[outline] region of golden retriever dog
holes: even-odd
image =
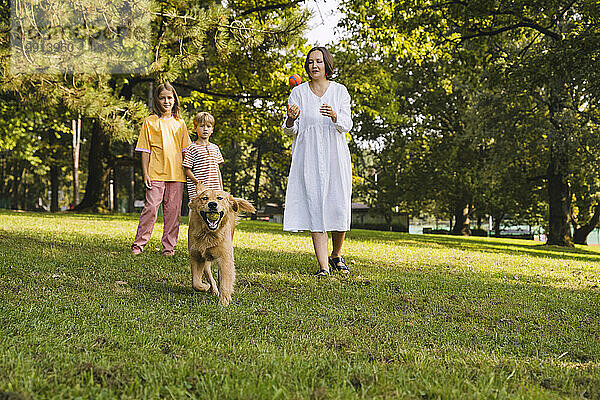
[[[237,216],[242,212],[256,212],[255,208],[246,200],[234,197],[226,191],[207,189],[199,182],[197,189],[198,195],[189,202],[189,219],[188,246],[192,276],[192,286],[197,291],[210,291],[217,296],[221,305],[229,305],[234,288],[235,272],[233,249],[233,235]],[[218,274],[219,284],[218,288],[211,271],[211,264],[214,259],[218,264],[219,270]],[[204,276],[208,282],[202,282]]]

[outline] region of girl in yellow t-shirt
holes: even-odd
[[[135,150],[141,152],[143,177],[146,188],[146,201],[141,214],[136,236],[131,248],[133,254],[140,254],[150,238],[157,216],[159,205],[163,203],[164,225],[162,240],[162,255],[173,256],[178,235],[184,184],[186,177],[182,167],[183,153],[191,143],[185,123],[180,116],[180,105],[175,89],[168,83],[164,83],[155,88],[153,100],[153,114],[146,118],[143,124]]]

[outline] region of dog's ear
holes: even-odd
[[[204,184],[200,181],[199,181],[196,186],[196,192],[198,195],[207,189]]]
[[[256,211],[255,207],[250,203],[246,200],[239,198],[234,198],[231,194],[229,198],[229,199],[232,205],[232,207],[233,211],[238,212],[244,212],[255,213]]]
[[[236,201],[234,197],[230,194],[228,199],[231,204],[233,211],[236,212],[238,211],[238,206]]]
[[[198,181],[198,182],[196,185],[196,197],[199,197],[202,193],[203,192],[207,191],[208,189],[202,182]]]

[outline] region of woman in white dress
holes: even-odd
[[[346,135],[351,129],[353,124],[351,117],[351,99],[345,86],[330,80],[333,73],[333,58],[325,47],[314,47],[307,55],[304,67],[311,80],[293,88],[288,100],[287,117],[283,125],[284,132],[293,136],[292,159],[286,194],[283,229],[287,231],[310,230],[316,255],[320,268],[316,275],[321,276],[329,275],[330,267],[348,275],[349,270],[341,254],[345,234],[350,228],[351,215],[352,165]],[[333,249],[328,259],[328,232],[331,232]]]

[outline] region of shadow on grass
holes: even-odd
[[[519,239],[467,237],[444,235],[425,235],[357,229],[352,229],[347,235],[348,240],[363,240],[383,242],[396,242],[400,244],[407,244],[416,243],[426,245],[431,244],[454,248],[479,250],[479,246],[490,250],[511,251],[518,253],[525,252],[533,256],[560,258],[566,256],[574,257],[581,260],[587,260],[583,256],[600,257],[600,252],[587,248],[578,247],[570,248],[554,246],[548,246],[534,242],[525,242]],[[135,220],[139,219],[139,213],[115,214],[96,214],[71,212],[49,213],[22,212],[18,211],[0,210],[0,215],[31,216],[47,219],[55,219],[67,216],[79,219],[92,220],[96,219],[107,220]],[[283,236],[298,235],[310,236],[309,232],[292,233],[283,231],[281,224],[258,221],[252,221],[245,217],[241,221],[237,228],[241,231],[254,232],[258,230],[263,233],[275,234]],[[181,224],[187,226],[187,217],[182,215]],[[157,222],[161,223],[162,217]]]
[[[569,247],[549,246],[544,244],[524,243],[519,243],[517,239],[474,238],[454,237],[442,235],[410,235],[410,237],[403,239],[407,242],[414,242],[426,245],[436,245],[450,248],[465,249],[477,251],[494,252],[502,252],[512,254],[524,254],[535,257],[554,258],[584,261],[596,261],[600,260],[600,252],[579,247],[567,248]]]
[[[502,281],[497,276],[463,271],[445,272],[443,266],[435,264],[420,270],[398,265],[383,271],[367,255],[355,258],[357,263],[350,278],[337,275],[322,280],[311,276],[316,265],[312,252],[294,253],[277,249],[272,251],[236,248],[236,259],[238,275],[234,306],[228,312],[232,317],[210,322],[222,325],[225,334],[253,325],[263,325],[279,337],[289,337],[301,324],[289,323],[306,319],[311,330],[303,333],[312,338],[323,332],[333,333],[326,341],[315,340],[315,347],[323,346],[343,360],[349,357],[372,357],[376,362],[397,363],[399,346],[417,348],[435,358],[435,352],[461,347],[468,353],[486,352],[496,358],[500,355],[528,360],[537,359],[557,364],[564,362],[583,364],[600,360],[600,351],[596,337],[600,312],[600,291],[588,288],[578,289],[559,288],[533,283]],[[0,235],[0,249],[10,244],[13,256],[41,246],[55,245],[57,254],[53,258],[69,258],[78,253],[83,264],[88,256],[103,260],[94,268],[121,273],[137,302],[124,302],[123,308],[153,307],[157,301],[182,310],[200,304],[217,307],[215,297],[208,293],[196,294],[191,287],[191,280],[185,249],[175,258],[167,259],[151,254],[134,257],[125,253],[122,240],[108,238],[102,246],[82,236],[77,248],[64,237],[57,243],[31,235]],[[460,238],[428,238],[416,243],[434,244],[465,248]],[[573,388],[573,393],[585,390],[597,393],[593,387],[600,387],[600,379],[597,375]],[[394,235],[400,246],[415,242],[412,235]],[[100,274],[89,277],[101,288],[106,288],[105,275]],[[77,289],[51,281],[67,296]],[[364,231],[355,233],[351,240],[373,240]],[[5,274],[18,276],[23,266],[5,270]],[[111,257],[105,257],[106,248],[124,253]],[[540,385],[545,376],[541,374],[529,378]],[[54,260],[40,260],[35,269]],[[114,262],[115,258],[130,260],[128,264]],[[498,244],[497,251],[507,251],[506,245]],[[260,307],[259,313],[248,311],[248,307]],[[472,246],[476,251],[482,242],[474,242]],[[253,231],[251,223],[242,230]],[[355,356],[345,350],[357,351]]]
[[[590,249],[578,247],[570,248],[555,246],[549,246],[531,241],[530,243],[523,243],[520,239],[466,237],[443,235],[424,235],[356,229],[348,232],[346,236],[348,240],[379,242],[393,242],[398,245],[417,246],[426,247],[432,245],[458,249],[496,253],[500,252],[512,254],[544,258],[553,258],[582,261],[600,261],[600,252]],[[241,223],[237,229],[248,232],[254,232],[258,229],[262,232],[284,236],[297,235],[309,236],[309,232],[293,233],[282,231],[282,225],[264,222],[248,221]]]
[[[125,255],[130,255],[130,244],[128,245],[119,240],[103,237],[102,240],[92,240],[88,237],[83,238],[74,243],[74,239],[80,237],[79,235],[68,233],[53,237],[49,237],[49,235],[37,235],[21,233],[4,233],[0,232],[0,240],[1,246],[7,246],[14,251],[14,246],[9,242],[21,242],[26,246],[37,251],[45,249],[59,249],[69,253],[82,255],[85,252],[101,252],[122,253]]]
[[[109,213],[103,214],[87,213],[83,213],[72,211],[63,211],[54,213],[44,212],[18,211],[0,209],[0,216],[4,215],[9,216],[20,216],[33,217],[41,219],[59,219],[68,216],[76,219],[95,220],[104,220],[108,219],[113,220],[132,220],[139,219],[140,213]]]
[[[349,241],[388,242],[403,246],[419,246],[424,248],[432,246],[492,253],[504,253],[514,255],[523,255],[540,258],[547,258],[580,261],[600,261],[600,252],[580,247],[568,248],[523,242],[516,239],[505,239],[449,236],[445,235],[421,235],[402,233],[365,230],[356,229],[349,232],[346,237]],[[282,224],[277,224],[259,221],[242,220],[236,229],[239,231],[253,233],[257,232],[287,237],[291,237],[295,235],[310,236],[308,232],[293,233],[282,231]],[[116,242],[107,241],[104,236],[101,244],[94,245],[96,249],[102,248],[107,251],[128,254],[130,242]],[[69,233],[64,234],[66,235],[49,240],[22,234],[22,240],[34,239],[40,241],[42,246],[71,246]],[[104,219],[135,220],[139,214],[120,214],[117,219],[114,215],[80,214],[67,214],[77,219]],[[52,219],[61,218],[65,214],[33,213],[27,213],[0,211],[0,215],[4,214],[9,215],[26,215]],[[175,253],[179,256],[187,252],[185,238],[180,238],[179,245]],[[182,218],[182,225],[187,225],[187,218]]]
[[[499,276],[462,271],[449,273],[437,264],[423,270],[399,267],[382,273],[369,258],[356,258],[357,263],[350,278],[335,273],[329,278],[321,279],[313,276],[316,265],[312,252],[300,253],[247,249],[236,251],[237,277],[234,305],[244,308],[244,304],[259,304],[267,308],[292,303],[308,318],[324,319],[325,329],[337,330],[336,326],[351,331],[355,329],[374,329],[375,339],[381,335],[381,340],[388,340],[385,332],[396,328],[398,335],[412,335],[415,329],[422,329],[426,339],[407,339],[416,345],[441,347],[458,345],[472,351],[498,351],[518,357],[555,357],[567,351],[560,359],[564,362],[583,363],[600,361],[600,350],[594,338],[600,313],[597,305],[600,301],[600,291],[592,288],[559,288],[537,283],[528,283],[524,280],[504,280]],[[186,264],[183,281],[159,282],[141,274],[131,287],[157,296],[195,298],[203,305],[217,304],[217,298],[210,293],[197,293],[191,287],[191,280]],[[374,357],[384,360],[394,354],[374,353]],[[336,315],[330,320],[322,316],[322,307],[328,308],[327,315]],[[407,318],[411,318],[415,327],[401,323]],[[217,279],[217,265],[213,262],[213,270]]]
[[[524,254],[536,257],[563,258],[572,260],[589,261],[595,261],[600,260],[600,252],[587,248],[577,247],[569,248],[554,246],[548,246],[534,242],[524,242],[520,239],[465,237],[442,235],[424,235],[355,229],[347,233],[348,240],[363,240],[379,242],[393,242],[405,245],[433,245],[461,249],[472,249],[478,251],[496,252],[500,251],[512,254]],[[47,219],[55,219],[69,216],[77,219],[92,220],[96,219],[105,220],[135,220],[139,218],[139,213],[119,214],[97,214],[66,212],[52,214],[47,213],[20,212],[0,210],[0,215],[31,216]],[[252,232],[258,231],[283,236],[299,235],[310,236],[309,232],[292,233],[283,231],[281,224],[270,223],[261,221],[251,221],[247,218],[243,218],[237,228],[241,231]],[[187,225],[187,217],[183,216],[181,221],[182,225]],[[162,222],[163,218],[159,217],[158,223]]]

